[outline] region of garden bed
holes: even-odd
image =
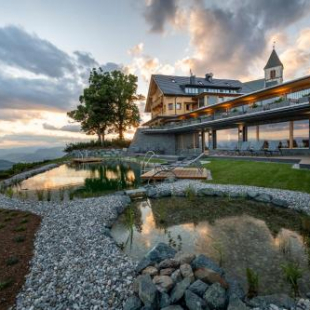
[[[7,210],[0,209],[0,310],[7,309],[14,304],[16,295],[20,290],[25,280],[25,276],[28,272],[29,267],[29,263],[33,255],[34,241],[35,234],[40,224],[40,217],[36,215],[26,212]]]

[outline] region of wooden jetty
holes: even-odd
[[[103,160],[103,158],[89,157],[87,158],[76,158],[72,159],[73,162],[78,163],[87,163],[102,162]]]
[[[177,167],[173,169],[166,170],[150,169],[152,170],[148,171],[141,175],[141,179],[144,180],[161,180],[174,176],[178,179],[202,179],[206,180],[207,178],[207,169],[203,168],[204,169],[192,167]]]

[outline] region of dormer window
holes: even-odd
[[[175,79],[171,79],[172,84],[173,83],[176,83]]]
[[[270,79],[275,79],[276,77],[276,70],[271,70],[270,73]]]
[[[204,84],[200,81],[199,80],[198,84],[202,85]]]

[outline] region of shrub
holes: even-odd
[[[185,196],[189,199],[191,200],[195,198],[196,197],[196,193],[194,188],[190,185],[185,189]]]
[[[18,226],[15,230],[15,232],[21,232],[26,230],[26,227],[24,226]]]
[[[0,224],[0,230],[6,226],[4,224]]]
[[[14,238],[14,241],[17,243],[21,243],[25,241],[27,239],[23,236],[18,236]]]
[[[8,280],[2,281],[0,283],[0,291],[5,289],[12,285],[13,281],[13,279],[6,279]]]
[[[38,201],[43,201],[44,195],[44,191],[42,190],[36,190],[36,193]]]
[[[19,260],[17,257],[13,256],[9,257],[6,261],[6,265],[8,266],[11,266],[16,264],[20,261]]]
[[[75,150],[90,149],[95,149],[102,148],[100,149],[107,148],[126,148],[130,146],[131,140],[125,140],[113,139],[111,140],[107,140],[102,143],[98,141],[92,140],[89,142],[85,142],[71,143],[67,144],[65,149],[63,150],[68,153]]]
[[[24,224],[28,223],[28,219],[24,218],[26,219],[21,220],[20,224]]]
[[[247,294],[248,298],[252,298],[258,295],[259,281],[259,277],[257,273],[253,270],[249,268],[246,269],[246,274],[248,286],[248,292]]]
[[[302,269],[300,268],[298,263],[290,262],[281,265],[282,270],[284,274],[284,276],[286,280],[291,286],[291,287],[294,297],[296,297],[300,296],[298,282],[299,278],[303,277],[302,276]]]

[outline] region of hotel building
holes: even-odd
[[[151,113],[151,119],[140,127],[137,131],[130,147],[131,150],[138,153],[150,150],[164,154],[199,153],[208,149],[211,153],[216,150],[229,149],[243,141],[265,141],[267,146],[269,141],[278,141],[284,154],[310,154],[309,144],[310,98],[310,76],[306,76],[290,81],[283,81],[284,67],[274,48],[264,69],[265,78],[244,83],[238,80],[220,79],[214,78],[210,72],[203,77],[197,77],[192,75],[187,77],[160,75],[152,75],[146,103],[145,112]]]

